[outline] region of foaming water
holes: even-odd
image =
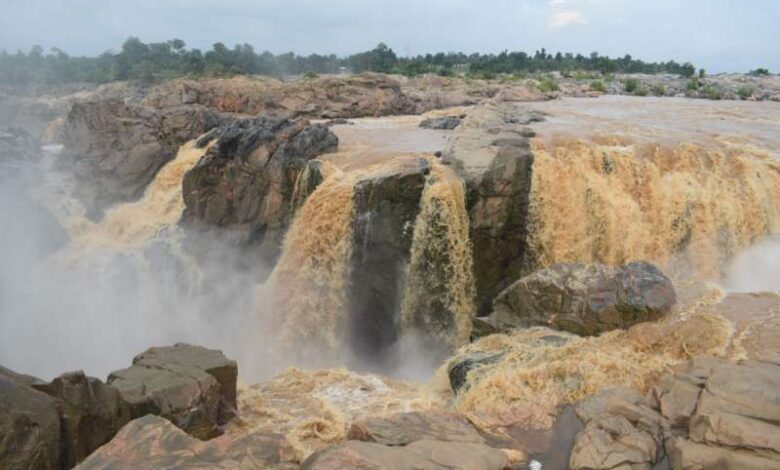
[[[599,262],[615,265],[639,258],[665,264],[675,255],[683,253],[687,264],[697,273],[707,278],[718,279],[722,268],[730,258],[743,249],[767,237],[780,233],[780,162],[767,152],[753,147],[734,144],[721,146],[634,144],[623,138],[606,136],[587,140],[558,137],[534,142],[535,160],[530,208],[531,222],[530,244],[540,266],[562,261]]]

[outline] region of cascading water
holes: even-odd
[[[717,278],[726,261],[742,249],[780,231],[780,162],[767,152],[748,145],[737,144],[705,146],[690,144],[667,146],[628,143],[623,139],[602,139],[599,143],[558,137],[550,142],[538,140],[534,143],[535,160],[531,199],[531,228],[530,243],[538,265],[544,266],[563,261],[600,262],[615,265],[631,260],[643,259],[665,264],[681,253],[686,264],[703,277]]]

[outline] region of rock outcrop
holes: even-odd
[[[71,468],[87,457],[90,453],[110,440],[130,419],[130,408],[116,389],[107,385],[98,379],[86,376],[81,370],[60,375],[51,382],[31,385],[33,389],[43,392],[57,400],[57,408],[60,417],[61,465],[65,468]]]
[[[255,250],[267,266],[273,266],[279,254],[285,232],[296,208],[321,180],[318,163],[310,160],[337,147],[339,139],[324,125],[310,125],[307,121],[260,117],[235,121],[217,130],[202,139],[217,138],[199,163],[184,175],[183,194],[185,207],[184,222],[205,232],[214,227],[224,229],[240,247]]]
[[[409,260],[414,224],[420,208],[420,201],[429,169],[427,162],[422,159],[413,159],[390,171],[384,169],[364,175],[356,184],[354,191],[354,225],[351,262],[351,285],[349,315],[350,341],[359,357],[378,359],[398,338],[400,305],[403,287],[404,271]]]
[[[559,264],[538,271],[515,282],[496,297],[491,321],[500,328],[526,327],[532,325],[544,325],[582,335],[592,335],[619,328],[626,328],[637,323],[657,319],[669,311],[676,301],[676,295],[672,282],[652,264],[644,262],[633,262],[618,268],[613,268],[597,264]]]
[[[291,461],[293,457],[292,449],[283,436],[269,433],[251,433],[239,435],[225,435],[207,442],[190,437],[165,419],[150,415],[132,421],[121,430],[112,441],[95,452],[78,467],[79,470],[85,470],[113,468],[124,469],[151,468],[238,468],[250,470],[263,470],[271,468],[281,470],[298,468]]]
[[[28,132],[23,129],[14,127],[0,128],[0,181],[4,181],[8,179],[17,177],[26,165],[32,164],[38,161],[41,157],[40,145],[39,141]]]
[[[526,112],[511,106],[484,106],[472,110],[455,131],[448,147],[443,154],[443,160],[459,168],[466,180],[468,191],[467,197],[470,225],[470,234],[474,256],[474,268],[479,314],[484,315],[490,313],[491,303],[494,297],[510,284],[519,278],[527,265],[528,206],[534,157],[527,139],[533,133],[524,126],[541,119],[539,115]]]
[[[209,439],[221,434],[223,425],[235,416],[237,369],[236,362],[228,359],[219,351],[185,344],[177,344],[170,347],[151,348],[133,359],[132,367],[112,372],[108,379],[108,384],[117,389],[124,400],[129,404],[132,417],[136,418],[149,414],[157,415],[168,419],[178,427],[195,437],[202,439]]]
[[[11,470],[39,469],[44,470],[57,470],[61,469],[60,442],[61,423],[57,408],[57,400],[33,389],[29,386],[39,381],[32,377],[21,375],[0,367],[0,468]]]
[[[453,442],[485,443],[485,440],[466,418],[456,413],[441,411],[430,411],[426,412],[418,412],[400,413],[386,417],[373,417],[363,419],[353,422],[348,432],[347,439],[376,443],[391,446],[401,446],[422,440],[433,440]]]
[[[110,204],[127,201],[139,197],[160,168],[175,155],[178,146],[220,124],[222,118],[216,113],[200,106],[190,106],[170,108],[159,110],[127,104],[120,99],[106,99],[74,104],[67,117],[64,127],[65,159],[72,162],[74,173],[80,182],[77,195],[93,216],[97,216]]]
[[[744,361],[736,364],[705,356],[692,361],[677,373],[666,375],[647,397],[627,388],[607,390],[578,404],[577,413],[587,426],[577,437],[570,463],[571,468],[595,470],[619,468],[649,469],[667,462],[673,470],[704,470],[709,469],[742,470],[780,468],[780,427],[777,423],[780,416],[780,366],[770,362]]]
[[[301,470],[375,469],[383,468],[405,470],[417,469],[444,470],[503,470],[510,464],[507,456],[501,451],[482,444],[428,440],[421,440],[402,447],[388,446],[370,442],[352,441],[317,452],[305,460],[301,466]]]

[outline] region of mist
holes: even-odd
[[[780,292],[780,239],[769,239],[749,248],[737,256],[731,263],[723,282],[726,289],[731,292]]]

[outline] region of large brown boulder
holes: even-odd
[[[60,435],[61,429],[56,399],[29,387],[34,383],[41,383],[37,379],[19,374],[0,367],[0,468],[10,470],[26,470],[30,469],[59,470],[62,465],[60,454],[61,439]]]
[[[178,429],[165,419],[154,416],[146,416],[130,422],[107,444],[96,451],[77,467],[81,470],[116,469],[123,470],[146,468],[150,469],[175,468],[189,469],[198,468],[239,468],[248,470],[285,469],[292,470],[298,467],[290,462],[293,458],[293,450],[282,435],[267,433],[252,433],[236,435],[225,435],[210,441],[204,442],[191,437]]]
[[[170,347],[159,347],[151,348],[133,359],[133,367],[111,372],[107,383],[117,389],[124,400],[129,404],[132,417],[136,418],[149,414],[158,415],[167,419],[186,432],[200,439],[209,439],[222,433],[222,426],[235,416],[237,369],[236,362],[228,359],[219,351],[180,343]]]
[[[199,106],[176,107],[159,110],[127,104],[122,100],[111,98],[74,104],[67,117],[64,127],[65,152],[64,159],[73,163],[74,173],[80,182],[78,195],[92,215],[97,215],[110,204],[131,200],[139,197],[162,165],[175,156],[178,146],[196,137],[219,124],[222,118],[216,113]]]
[[[456,442],[485,443],[484,439],[477,430],[464,416],[452,412],[438,411],[399,413],[386,417],[373,417],[362,419],[352,423],[347,436],[348,439],[370,442],[393,446],[406,445],[419,440],[434,440]]]
[[[337,148],[338,138],[324,125],[310,125],[308,121],[261,117],[235,121],[215,131],[216,140],[196,166],[185,174],[183,182],[183,195],[186,208],[184,215],[185,223],[206,233],[217,227],[228,233],[239,246],[256,250],[261,260],[272,267],[279,254],[284,235],[298,203],[310,193],[321,179],[318,164],[309,160]]]
[[[598,264],[562,263],[540,270],[515,282],[496,297],[491,322],[502,328],[526,327],[532,325],[542,325],[583,335],[592,335],[619,328],[626,328],[640,322],[657,319],[669,311],[677,300],[672,282],[652,264],[645,262],[633,262],[618,268],[614,268]]]
[[[71,468],[84,459],[93,451],[110,440],[130,419],[130,408],[124,401],[117,390],[92,377],[87,377],[81,370],[60,375],[51,382],[31,385],[35,389],[57,399],[57,408],[60,416],[61,440],[61,463],[64,468]]]

